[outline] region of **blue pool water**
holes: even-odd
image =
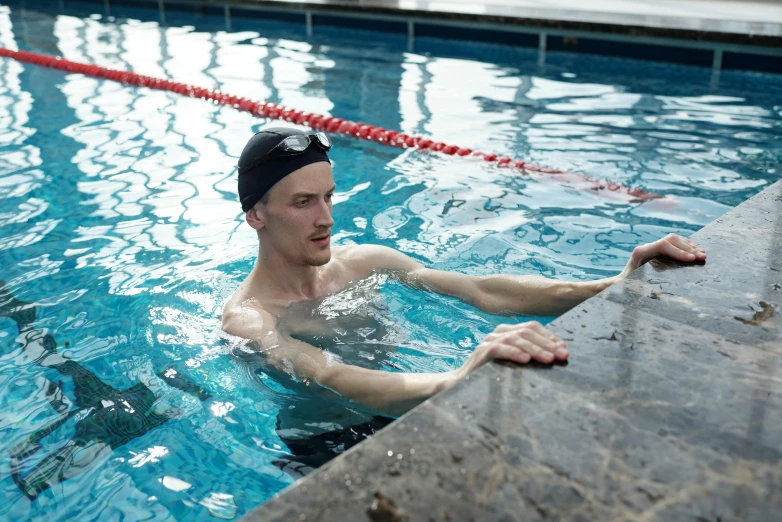
[[[0,68],[0,277],[18,297],[37,305],[36,327],[56,339],[58,354],[81,367],[41,365],[19,347],[14,321],[0,317],[0,518],[11,520],[186,520],[240,516],[295,480],[273,464],[289,450],[275,429],[279,418],[305,420],[317,410],[367,415],[354,405],[321,400],[236,355],[238,345],[219,331],[222,304],[254,264],[257,242],[239,210],[233,167],[248,137],[267,122],[245,113],[169,93],[137,88],[1,59]],[[675,204],[639,204],[574,189],[546,177],[524,177],[477,161],[402,151],[336,136],[332,157],[338,189],[335,207],[335,244],[377,243],[394,247],[431,266],[474,274],[502,272],[588,280],[620,271],[634,246],[672,232],[690,234],[780,177],[782,77],[725,71],[715,86],[707,69],[551,52],[540,69],[534,50],[420,38],[412,54],[401,37],[319,27],[309,40],[300,25],[234,18],[229,32],[221,18],[168,12],[166,28],[158,26],[156,12],[117,6],[106,17],[102,5],[68,2],[66,11],[0,6],[0,44],[192,83],[519,158],[676,197]],[[367,285],[320,301],[315,311],[336,326],[328,350],[357,364],[394,371],[443,371],[459,367],[483,336],[500,323],[526,319],[490,316],[452,299],[420,293],[379,276]],[[13,479],[67,454],[67,478],[29,499]],[[76,413],[48,433],[27,459],[12,458],[31,436],[57,421],[65,410]],[[384,333],[381,339],[365,334],[350,321],[356,314]],[[130,410],[141,403],[160,415],[141,422]],[[172,385],[171,370],[193,386]],[[132,421],[115,423],[117,407]],[[71,452],[73,438],[89,442]]]

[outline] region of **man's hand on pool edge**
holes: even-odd
[[[509,360],[522,364],[526,364],[533,360],[545,364],[567,360],[569,355],[564,341],[536,321],[517,324],[502,324],[484,338],[470,357],[458,371],[461,378],[471,373],[479,367],[492,360]]]
[[[656,241],[639,246],[635,248],[629,261],[621,276],[625,276],[647,262],[656,257],[663,256],[684,262],[688,262],[705,261],[707,256],[705,252],[698,244],[691,240],[675,234],[670,234],[665,237]]]
[[[510,360],[522,364],[526,364],[533,360],[545,364],[567,360],[569,356],[564,341],[536,321],[532,321],[513,325],[506,324],[500,325],[490,334],[485,337],[471,356],[458,371],[460,379],[492,359]],[[636,247],[621,277],[625,276],[643,264],[658,256],[664,256],[684,262],[706,261],[706,253],[698,244],[691,240],[675,234],[670,234],[662,239]]]

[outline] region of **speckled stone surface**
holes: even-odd
[[[568,365],[515,367],[499,364],[487,365],[451,389],[431,399],[370,439],[328,464],[246,516],[244,520],[370,520],[374,521],[431,520],[533,520],[776,521],[782,511],[782,334],[779,305],[782,301],[782,181],[777,183],[695,234],[710,256],[704,266],[679,266],[655,261],[633,273],[631,277],[552,322],[551,328],[568,341],[572,357]]]
[[[691,324],[734,340],[760,345],[776,344],[776,352],[782,356],[779,338],[782,325],[782,183],[778,182],[694,234],[693,238],[708,252],[708,263],[680,270],[681,264],[673,261],[653,261],[637,270],[626,280],[604,291],[600,297],[686,324]]]

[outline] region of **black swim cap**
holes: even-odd
[[[327,154],[317,146],[312,144],[300,155],[276,158],[265,161],[256,167],[243,171],[238,177],[238,192],[243,211],[248,211],[270,190],[273,185],[289,174],[307,165],[318,162],[329,161]],[[299,135],[308,135],[308,133],[294,128],[284,127],[274,127],[261,130],[250,139],[242,151],[238,164],[239,170],[249,165],[265,155],[287,137]]]

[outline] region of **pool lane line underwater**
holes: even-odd
[[[557,181],[577,189],[593,191],[625,203],[640,203],[657,199],[673,200],[673,198],[603,180],[597,180],[583,174],[548,168],[522,161],[435,141],[426,137],[413,136],[396,131],[330,116],[306,112],[269,102],[260,101],[233,95],[217,90],[208,89],[166,79],[155,78],[126,71],[66,60],[62,58],[28,51],[17,51],[0,47],[0,56],[23,62],[110,80],[125,84],[172,92],[186,96],[204,99],[261,117],[286,121],[307,126],[315,130],[322,130],[388,146],[443,153],[447,155],[480,159],[501,168],[509,168],[528,175],[537,174],[554,176]]]

